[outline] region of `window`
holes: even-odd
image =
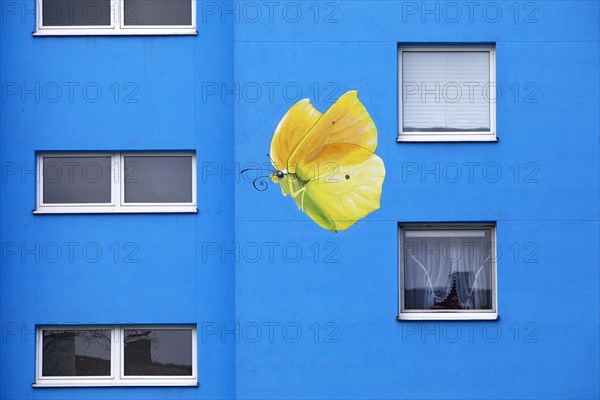
[[[181,34],[196,34],[196,0],[37,0],[37,29],[34,35],[158,35]]]
[[[496,141],[495,126],[495,48],[490,46],[477,46],[413,47],[399,47],[399,130],[398,141]]]
[[[136,153],[38,153],[38,193],[37,208],[33,213],[118,213],[163,212],[196,212],[196,175],[195,154],[191,152],[140,152]]]
[[[461,224],[452,225],[434,224],[428,225],[406,224],[399,227],[399,285],[399,319],[497,319],[496,292],[496,271],[495,226],[482,224],[473,225]]]
[[[197,386],[196,349],[196,326],[180,325],[157,325],[155,326],[53,326],[37,327],[37,339],[36,386]]]

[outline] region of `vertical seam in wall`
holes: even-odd
[[[600,113],[597,114],[598,122],[597,126],[598,128],[598,134],[597,138],[598,144],[598,158],[597,160],[599,169],[600,171]],[[598,228],[598,233],[600,237],[600,200],[598,203],[598,224],[597,222]],[[600,99],[600,81],[599,79],[597,88],[598,94],[597,99]],[[598,57],[600,57],[600,37],[598,43]],[[600,183],[599,181],[598,194],[598,199],[600,199]],[[600,259],[600,245],[598,248],[598,259]],[[598,371],[598,382],[600,382],[600,368]],[[600,289],[598,292],[598,300],[600,305]],[[600,319],[599,317],[598,328],[600,332]],[[600,393],[600,383],[598,383],[598,390]],[[600,344],[600,335],[598,338],[599,346]],[[599,288],[600,286],[600,276],[599,278]]]
[[[235,44],[236,34],[236,25],[233,19],[231,30],[231,73],[230,77],[233,88],[235,87],[236,71],[236,48]],[[232,134],[233,138],[232,143],[233,168],[235,169],[237,158],[236,144],[237,140],[236,117],[236,104],[234,95],[231,115],[232,121]],[[233,231],[234,249],[237,239],[237,194],[238,184],[237,186],[235,177],[232,184],[233,186]],[[234,326],[236,326],[237,316],[237,256],[233,264],[233,320]],[[238,368],[237,357],[238,342],[234,341],[233,357],[234,363],[234,375],[233,380],[234,384],[233,391],[234,398],[237,399],[237,372]]]
[[[230,41],[231,65],[230,79],[233,87],[235,87],[236,71],[236,24],[234,19],[231,23],[231,29],[230,31],[231,37]],[[234,97],[231,108],[232,146],[232,153],[233,169],[235,170],[237,163],[237,138],[236,115],[236,109],[237,105]],[[233,218],[232,222],[233,234],[233,244],[234,248],[238,238],[237,225],[237,195],[238,185],[236,183],[236,177],[232,180],[233,190],[233,200],[232,204],[233,210]],[[233,281],[232,279],[233,291],[233,323],[236,328],[238,312],[237,303],[237,255],[232,265]],[[234,340],[233,349],[233,360],[234,364],[233,373],[233,393],[234,399],[238,399],[237,387],[238,389],[237,372],[238,368],[237,357],[238,343]]]
[[[193,41],[193,89],[194,115],[193,120],[194,142],[194,147],[196,159],[196,210],[194,228],[194,311],[194,318],[197,324],[199,318],[198,313],[198,267],[198,226],[200,213],[199,208],[200,203],[198,194],[199,190],[199,181],[198,167],[199,161],[198,152],[198,142],[199,144],[197,126],[197,92],[196,94],[197,74],[197,36],[195,36]],[[196,351],[198,354],[199,347],[198,345]],[[196,364],[198,364],[199,357],[198,356]],[[199,381],[199,376],[196,376],[197,380]],[[196,27],[197,25],[197,15],[196,17]]]

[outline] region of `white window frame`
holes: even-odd
[[[496,130],[496,63],[495,46],[489,45],[454,45],[450,46],[398,46],[398,133],[397,142],[466,142],[489,141],[493,142],[497,141]],[[403,132],[403,102],[402,57],[404,51],[417,52],[480,52],[485,51],[489,52],[490,61],[489,65],[490,69],[489,74],[490,78],[489,99],[490,132],[478,132]]]
[[[32,387],[90,387],[113,386],[198,386],[197,371],[197,325],[65,325],[44,325],[36,328],[36,380]],[[45,329],[67,330],[102,329],[111,329],[111,376],[76,376],[72,377],[58,376],[46,377],[42,376],[43,352],[43,333]],[[192,376],[124,376],[124,329],[149,329],[153,330],[168,329],[192,329]]]
[[[191,0],[191,25],[145,25],[126,26],[124,22],[125,9],[125,0],[110,0],[111,25],[105,26],[43,26],[43,0],[36,0],[36,31],[32,34],[35,36],[71,36],[108,35],[197,35],[196,24],[196,0]]]
[[[398,311],[398,320],[498,320],[497,291],[497,273],[496,228],[495,224],[485,223],[455,223],[451,224],[439,223],[400,223],[398,227]],[[439,230],[490,230],[493,254],[491,254],[492,270],[492,310],[408,310],[404,309],[403,301],[404,297],[404,230],[420,230],[428,232]]]
[[[37,195],[36,208],[32,213],[37,214],[56,214],[97,213],[197,213],[197,177],[196,156],[195,152],[186,151],[142,152],[42,152],[37,154]],[[125,166],[124,159],[128,156],[192,156],[192,201],[188,203],[124,203]],[[43,185],[44,157],[87,157],[94,157],[111,156],[111,203],[43,203]]]

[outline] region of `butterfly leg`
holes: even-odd
[[[301,188],[295,191],[291,190],[293,191],[290,193],[293,198],[296,199],[296,196],[300,195],[300,204],[299,208],[301,212],[302,211],[304,210],[304,196],[306,192],[306,188],[305,187],[301,187]]]

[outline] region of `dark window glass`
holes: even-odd
[[[132,376],[192,376],[192,329],[124,329],[125,350],[124,361],[125,375]]]
[[[492,310],[493,273],[492,263],[493,251],[490,230],[404,230],[404,309],[409,310]]]
[[[125,203],[190,203],[192,199],[192,156],[126,156],[124,168],[125,180]]]
[[[110,25],[111,19],[110,0],[43,0],[42,4],[43,26],[89,26]]]
[[[111,157],[43,157],[43,203],[47,204],[96,203],[111,203]]]
[[[111,330],[43,330],[42,376],[110,376],[111,372],[110,360],[111,350]]]
[[[124,21],[125,25],[184,25],[188,26],[192,24],[191,18],[192,8],[191,0],[124,0]]]

